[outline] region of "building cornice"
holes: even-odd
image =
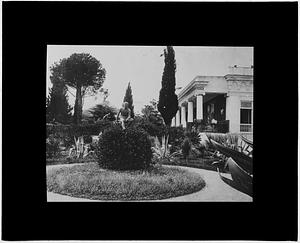
[[[213,78],[222,78],[226,81],[241,81],[239,82],[248,81],[253,81],[253,75],[248,75],[232,74],[228,74],[224,76],[196,76],[178,95],[178,99],[179,101],[184,97],[196,90],[200,92],[205,92],[205,87],[209,84],[210,80],[213,80]]]
[[[219,78],[224,78],[224,76],[197,76],[178,94],[178,99],[179,99],[186,95],[195,90],[203,90],[205,86],[207,86],[209,82],[208,78],[209,79],[210,79],[214,77]]]
[[[240,75],[232,74],[228,74],[224,76],[225,80],[228,81],[253,81],[253,75]]]

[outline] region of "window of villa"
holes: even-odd
[[[252,101],[241,101],[240,118],[240,131],[243,132],[252,132],[253,118],[252,111]]]

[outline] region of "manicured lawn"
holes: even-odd
[[[84,158],[75,159],[77,158],[67,158],[67,156],[64,156],[60,155],[62,156],[57,156],[53,158],[47,158],[46,161],[46,165],[56,165],[65,164],[82,163],[86,163],[93,162],[97,161],[95,157],[96,156],[89,156],[83,159]]]
[[[49,170],[47,177],[47,190],[53,192],[76,197],[100,200],[145,200],[162,199],[184,195],[199,191],[205,186],[205,182],[198,174],[189,172],[183,169],[172,167],[155,167],[146,171],[120,171],[106,170],[99,168],[98,163],[86,163],[88,164],[77,165]]]

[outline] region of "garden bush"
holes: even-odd
[[[53,135],[49,136],[46,140],[46,158],[52,158],[58,155],[60,151],[59,144],[60,144],[60,140]]]
[[[143,169],[149,167],[152,158],[151,143],[149,136],[145,131],[141,129],[131,128],[127,128],[123,130],[117,126],[115,126],[103,132],[100,138],[98,144],[96,151],[96,154],[98,158],[98,162],[101,167],[112,169],[121,170],[130,170]]]
[[[195,131],[186,131],[185,133],[185,137],[189,138],[191,143],[194,145],[196,145],[200,143],[199,133]]]
[[[157,137],[162,137],[166,132],[166,126],[162,124],[158,125],[153,123],[147,119],[140,117],[135,117],[134,121],[133,122],[132,127],[138,129],[142,129],[147,132],[150,136]]]
[[[47,138],[51,135],[55,136],[56,138],[60,138],[63,142],[65,146],[69,146],[74,143],[74,137],[84,136],[86,144],[87,143],[91,142],[90,136],[93,135],[98,135],[99,133],[112,126],[112,121],[103,120],[99,121],[98,121],[94,124],[68,125],[59,125],[47,124],[46,129],[46,134]]]
[[[183,142],[185,136],[184,133],[184,128],[182,127],[171,127],[169,130],[169,143],[171,146],[170,152],[172,153],[181,149],[181,146]]]

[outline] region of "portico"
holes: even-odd
[[[209,129],[213,130],[217,127],[222,132],[240,133],[243,132],[247,133],[252,132],[253,126],[253,67],[238,67],[230,67],[230,73],[224,76],[196,76],[178,95],[179,110],[171,123],[176,126],[183,126],[184,128],[193,126],[198,128],[201,130]]]

